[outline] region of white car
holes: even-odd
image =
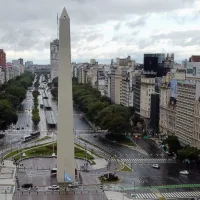
[[[74,182],[74,183],[68,185],[69,188],[75,188],[79,187],[79,183],[78,182]]]
[[[51,190],[59,190],[59,186],[57,185],[51,185],[53,186],[49,186],[48,189]]]
[[[186,170],[182,170],[184,171],[180,171],[180,174],[184,175],[188,175],[190,173]]]
[[[152,167],[158,169],[160,168],[159,164],[153,164]]]

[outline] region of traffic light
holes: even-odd
[[[101,183],[100,188],[103,192],[103,184],[102,185]]]
[[[17,190],[20,190],[20,186],[19,179],[20,178],[16,177],[16,184]]]

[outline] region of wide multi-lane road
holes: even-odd
[[[85,129],[85,132],[81,131],[76,134],[78,138],[79,137],[90,142],[91,144],[85,144],[90,148],[92,143],[94,145],[107,153],[107,156],[112,155],[112,156],[116,155],[121,161],[123,161],[132,167],[133,171],[125,173],[123,172],[118,172],[118,174],[121,178],[121,182],[115,185],[121,186],[132,185],[134,182],[136,186],[143,186],[166,185],[173,185],[195,183],[199,183],[200,179],[200,171],[198,166],[192,165],[187,165],[182,163],[178,163],[172,159],[167,159],[163,153],[159,148],[154,142],[154,141],[149,139],[147,140],[137,140],[137,145],[141,148],[131,148],[121,145],[117,143],[108,141],[104,137],[104,133],[100,133],[96,134],[86,132],[91,128],[88,124],[81,116],[78,111],[74,111],[74,120],[76,129]],[[180,174],[179,171],[187,169],[191,173],[186,176]],[[160,169],[158,170],[153,168],[151,164],[160,164]],[[187,191],[196,190],[196,188],[190,188],[186,189],[179,189],[179,191]],[[163,189],[162,190],[167,193],[168,189]],[[129,193],[134,192],[130,190]]]

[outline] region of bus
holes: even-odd
[[[32,136],[30,135],[24,135],[26,136],[22,137],[22,142],[26,142],[31,140],[32,138]]]
[[[26,142],[36,138],[40,136],[40,131],[26,135],[23,137],[22,138],[22,142]]]
[[[36,138],[40,136],[40,131],[38,131],[30,134],[32,137],[32,139]]]
[[[53,168],[52,170],[51,168],[51,177],[56,177],[57,175],[57,168]]]

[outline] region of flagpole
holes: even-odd
[[[65,169],[64,171],[64,200],[65,198]]]

